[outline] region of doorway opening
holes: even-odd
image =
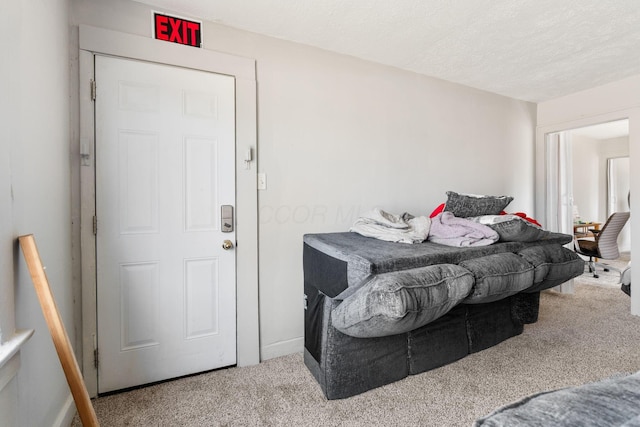
[[[602,227],[613,212],[630,211],[630,180],[629,119],[623,119],[545,134],[546,196],[545,222],[551,230],[571,234],[578,238],[594,238],[590,230]],[[631,257],[631,226],[628,222],[619,236],[618,243],[621,254],[620,264],[624,265]]]

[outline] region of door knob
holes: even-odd
[[[228,250],[232,248],[233,248],[233,243],[229,240],[224,240],[223,245],[222,243],[222,247],[224,250]]]

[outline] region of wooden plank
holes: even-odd
[[[80,370],[53,296],[37,248],[33,235],[19,236],[19,241],[46,321],[59,358],[77,408],[83,426],[89,427],[100,426],[88,393],[82,378]]]

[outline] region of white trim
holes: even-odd
[[[290,340],[278,342],[273,344],[268,345],[263,347],[261,351],[261,356],[262,360],[266,360],[287,355],[294,353],[302,353],[304,350],[304,337],[299,337]]]
[[[97,312],[96,263],[96,242],[93,233],[93,218],[95,211],[95,194],[94,139],[94,112],[89,81],[94,77],[94,63],[92,53],[80,50],[79,55],[79,71],[80,75],[79,96],[80,104],[79,108],[80,118],[79,132],[81,144],[86,144],[89,148],[89,166],[80,166],[76,163],[72,163],[72,168],[79,168],[80,184],[80,249],[81,253],[82,321],[81,333],[82,337],[82,359],[81,364],[86,387],[91,397],[97,396],[97,371],[94,365],[94,350],[97,344]]]
[[[236,234],[237,278],[237,366],[245,366],[256,364],[260,362],[258,295],[258,239],[257,168],[244,169],[244,153],[250,148],[257,153],[257,100],[255,74],[255,60],[217,52],[169,43],[145,37],[116,32],[95,27],[79,25],[80,109],[80,140],[94,146],[94,127],[93,104],[90,98],[89,81],[94,77],[93,54],[103,54],[195,69],[233,76],[236,82],[236,222],[239,226]],[[97,372],[93,363],[94,342],[97,335],[96,320],[96,303],[95,238],[93,234],[93,217],[95,213],[94,160],[91,154],[89,166],[72,165],[81,169],[81,228],[83,324],[82,329],[83,351],[82,364],[86,385],[91,396],[97,396]]]
[[[17,374],[20,367],[20,357],[16,354],[5,360],[4,364],[0,368],[0,394],[2,392]]]
[[[61,408],[56,418],[52,423],[52,427],[65,427],[70,426],[77,412],[73,396],[69,393],[67,398]]]
[[[85,25],[79,25],[80,49],[97,53],[147,61],[190,68],[235,76],[238,79],[244,79],[255,80],[255,60],[228,54],[211,51],[203,48],[197,49],[191,47],[140,36],[123,33]]]
[[[16,422],[18,397],[17,388],[17,380],[13,381],[20,369],[21,363],[19,351],[22,347],[34,333],[34,329],[18,331],[7,341],[0,345],[0,408],[4,411],[0,416],[0,423],[4,423],[8,425]]]
[[[7,362],[12,359],[14,355],[18,353],[20,349],[33,334],[35,330],[30,329],[28,330],[22,330],[16,331],[14,335],[11,338],[0,345],[0,368],[4,367]]]

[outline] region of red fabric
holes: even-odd
[[[521,212],[517,212],[512,214],[520,217],[536,225],[541,227],[541,224],[536,220],[530,217],[528,217],[525,213]],[[437,215],[443,212],[445,207],[445,203],[443,203],[436,207],[430,215],[429,218],[433,218]],[[499,215],[505,215],[509,214],[504,210],[499,213]]]
[[[429,217],[432,218],[444,211],[445,205],[445,203],[443,203],[436,207],[430,215]]]
[[[517,212],[512,215],[516,215],[540,227],[541,227],[541,224],[539,222],[532,218],[528,217],[525,213],[521,212]]]

